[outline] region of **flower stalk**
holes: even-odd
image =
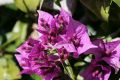
[[[65,65],[66,63],[65,67],[68,73],[68,74],[72,80],[76,80],[75,77],[73,70],[68,59],[66,60],[65,61]]]

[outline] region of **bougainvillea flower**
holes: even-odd
[[[57,56],[53,55],[49,55],[49,57],[46,53],[42,53],[42,51],[39,55],[37,52],[36,56],[34,53],[34,55],[32,54],[30,58],[31,60],[32,58],[31,62],[32,60],[32,66],[34,67],[33,71],[38,75],[43,77],[44,79],[45,80],[51,80],[55,77],[59,76],[61,72],[61,70],[59,66],[58,67],[59,63],[58,59],[59,59]]]
[[[38,11],[39,15],[38,22],[38,28],[37,30],[40,35],[38,39],[36,40],[31,39],[31,38],[18,48],[17,51],[21,54],[16,54],[16,57],[20,65],[23,69],[22,73],[31,74],[36,74],[43,77],[44,80],[53,80],[57,79],[61,76],[62,71],[63,73],[62,75],[66,75],[68,76],[66,72],[64,73],[64,70],[61,70],[65,67],[62,67],[63,64],[66,59],[69,59],[71,53],[74,58],[79,57],[80,54],[83,53],[88,52],[92,50],[95,50],[93,49],[97,47],[96,46],[92,44],[88,35],[87,27],[81,23],[71,18],[73,17],[65,11],[61,9],[60,13],[54,16],[46,12],[42,11]],[[105,67],[103,70],[104,71]]]
[[[98,40],[93,41],[93,44],[97,45],[99,47],[97,48],[93,51],[93,55],[94,54],[96,59],[102,59],[103,60],[111,66],[117,71],[119,70],[120,66],[120,41],[118,40],[119,41],[105,42],[101,39],[96,39]]]
[[[93,60],[89,66],[88,65],[87,69],[84,70],[81,74],[84,78],[86,80],[109,80],[109,77],[111,73],[111,68],[108,64],[103,61],[95,60]]]
[[[93,45],[92,44],[88,35],[88,32],[86,26],[79,22],[74,20],[73,18],[72,20],[72,16],[65,11],[61,9],[60,14],[54,16],[54,17],[48,13],[42,11],[38,11],[39,15],[38,23],[39,27],[38,26],[38,31],[44,35],[40,38],[44,41],[42,42],[48,43],[55,44],[56,49],[57,48],[60,48],[64,46],[68,52],[72,52],[76,53],[73,55],[77,55],[77,56],[82,53],[90,49],[91,48],[96,47]]]
[[[43,34],[42,38],[45,43],[50,43],[54,44],[61,40],[60,36],[58,35],[61,35],[65,33],[66,31],[66,27],[69,20],[69,19],[68,15],[66,15],[67,13],[63,11],[65,10],[61,10],[60,14],[59,15],[55,15],[54,17],[50,14],[43,11],[38,11],[39,15],[38,24],[38,31]]]
[[[23,69],[22,73],[29,74],[36,74],[43,77],[44,79],[45,80],[50,80],[54,78],[55,77],[59,76],[59,74],[61,71],[59,66],[58,65],[60,64],[59,57],[55,55],[54,55],[49,54],[48,56],[47,49],[41,44],[39,43],[41,42],[32,39],[30,38],[29,40],[25,42],[22,46],[21,46],[16,50],[21,54],[17,54],[15,55],[20,65]]]
[[[70,57],[68,56],[70,55],[64,47],[63,47],[59,49],[57,49],[57,51],[61,61],[63,62]]]
[[[66,29],[66,34],[65,35],[61,35],[62,40],[58,43],[57,42],[56,47],[59,47],[57,48],[64,46],[68,52],[71,52],[78,53],[74,55],[80,55],[80,54],[85,52],[90,49],[95,47],[97,46],[94,46],[91,42],[89,37],[88,34],[86,26],[81,23],[77,21],[73,20],[71,16],[69,16],[70,18],[70,23],[69,21],[68,25]]]
[[[28,56],[31,52],[33,48],[37,43],[38,45],[38,41],[36,40],[31,39],[33,38],[29,38],[27,41],[18,48],[17,47],[17,52],[21,53],[20,54],[16,54],[16,57],[21,67],[22,65],[23,69],[29,69],[29,64]],[[27,62],[28,64],[26,64]]]

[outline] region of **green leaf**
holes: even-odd
[[[27,27],[28,27],[28,24],[20,21],[17,21],[16,24],[15,24],[13,29],[12,32],[10,32],[6,34],[7,41],[3,45],[0,46],[0,49],[5,49],[6,51],[9,51],[9,52],[14,52],[16,48],[23,42],[24,42],[27,34]],[[14,42],[14,44],[12,42]],[[12,43],[12,44],[11,44]]]
[[[82,76],[78,75],[77,78],[77,80],[84,80],[84,78]]]
[[[36,11],[37,8],[40,2],[41,1],[43,0],[14,0],[17,7],[18,8],[22,11],[25,12],[32,11]]]
[[[24,22],[18,21],[17,21],[12,31],[13,35],[17,35],[15,34],[18,33],[19,37],[18,39],[22,41],[24,41],[26,37],[27,33],[27,30],[28,24]]]
[[[83,66],[85,65],[85,62],[81,62],[83,61],[79,62],[77,62],[73,65],[76,67]]]
[[[11,44],[4,49],[9,52],[13,52],[17,49],[16,48],[15,44]]]
[[[112,37],[110,36],[108,36],[104,39],[108,42],[112,41]]]
[[[13,10],[17,10],[17,9],[14,3],[12,4],[8,4],[4,6],[6,7]]]
[[[86,56],[84,60],[85,61],[89,63],[90,63],[92,59],[92,55],[91,54],[87,56]]]
[[[87,26],[88,30],[88,34],[91,36],[95,36],[97,33],[93,28],[92,26],[88,25]]]
[[[11,32],[6,34],[7,40],[5,43],[0,46],[0,50],[4,49],[5,47],[13,41],[17,39],[18,37],[17,33],[16,35],[12,35],[12,32]]]
[[[41,80],[43,79],[39,76],[35,74],[31,75],[31,77],[35,80]]]
[[[22,78],[21,77],[20,73],[19,75],[20,71],[19,68],[18,68],[13,60],[13,57],[10,55],[5,55],[1,57],[0,58],[0,80],[14,80]]]
[[[112,1],[110,0],[80,0],[83,5],[84,5],[92,12],[99,18],[105,21],[108,21],[109,13],[109,9]]]
[[[3,40],[2,36],[0,36],[0,46],[2,44],[2,40]]]
[[[23,2],[23,0],[14,0],[15,4],[17,8],[24,12],[27,12],[27,9]]]
[[[19,68],[17,67],[15,63],[12,59],[12,56],[5,56],[7,59],[8,66],[7,64],[8,68],[7,71],[11,77],[12,80],[15,79],[20,79],[21,77]]]
[[[116,4],[120,7],[120,0],[113,0]]]

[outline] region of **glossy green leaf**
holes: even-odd
[[[120,0],[113,0],[116,4],[120,7]]]
[[[69,61],[70,60],[65,60],[65,64],[64,67],[67,72],[67,73],[72,80],[75,80],[75,77],[74,72]]]
[[[43,79],[39,76],[35,74],[31,75],[31,77],[35,80],[41,80]]]
[[[99,18],[105,21],[108,21],[109,14],[109,10],[111,2],[111,0],[80,0],[81,2],[82,4],[83,2],[83,6],[84,5],[92,12]]]
[[[23,0],[14,0],[15,3],[17,8],[24,12],[27,12],[27,9],[23,2]]]
[[[78,62],[74,64],[75,67],[84,66],[85,64],[85,62],[81,62],[83,61],[79,62]]]
[[[37,8],[41,0],[14,0],[17,7],[18,8],[22,11],[25,12],[32,11],[36,11]]]

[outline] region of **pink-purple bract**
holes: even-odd
[[[81,74],[85,79],[86,80],[109,80],[110,75],[112,71],[112,69],[114,69],[116,73],[117,73],[120,68],[120,40],[109,42],[105,42],[101,39],[97,39],[93,41],[93,44],[97,46],[96,48],[92,49],[91,54],[92,52],[95,57],[87,68],[87,69],[84,70]]]

